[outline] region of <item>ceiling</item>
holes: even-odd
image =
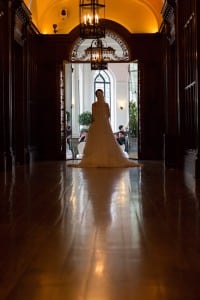
[[[105,0],[105,19],[113,21],[118,23],[125,27],[130,33],[154,33],[158,31],[162,21],[161,11],[164,1],[165,0]],[[38,29],[43,34],[53,34],[53,24],[57,24],[57,34],[66,34],[71,32],[79,23],[79,0],[23,0],[31,12],[32,14],[32,20]],[[66,14],[63,17],[62,10],[66,10]]]

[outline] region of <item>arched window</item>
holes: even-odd
[[[104,97],[105,97],[107,103],[109,104],[111,110],[111,83],[110,78],[107,72],[106,71],[102,71],[98,73],[94,80],[94,91],[96,91],[98,89],[102,89],[104,93]]]

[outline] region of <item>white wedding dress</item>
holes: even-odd
[[[137,167],[141,165],[128,159],[123,152],[116,140],[112,131],[109,119],[110,117],[110,112],[108,104],[104,100],[104,98],[101,99],[98,99],[98,101],[92,104],[92,122],[89,128],[88,133],[87,141],[84,149],[84,153],[81,162],[77,164],[69,165],[70,166],[83,168],[92,167]]]

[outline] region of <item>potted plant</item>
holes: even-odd
[[[70,122],[71,118],[71,115],[69,111],[66,111],[66,118],[67,122]]]
[[[131,101],[129,105],[130,105],[129,108],[129,127],[130,135],[133,137],[137,137],[138,125],[138,110],[136,102]]]
[[[83,126],[87,126],[87,127],[91,124],[92,120],[92,113],[88,111],[84,111],[86,112],[82,112],[79,116],[79,124]]]

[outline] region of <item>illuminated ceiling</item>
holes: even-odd
[[[106,0],[105,17],[107,19],[118,23],[125,27],[130,33],[154,33],[158,31],[162,21],[161,11],[164,1],[162,0]],[[53,28],[53,24],[57,24],[57,33],[60,34],[70,33],[79,23],[79,0],[23,0],[31,12],[32,14],[32,20],[38,29],[43,34],[50,34],[54,33]],[[67,13],[64,15],[62,14],[63,10]]]

